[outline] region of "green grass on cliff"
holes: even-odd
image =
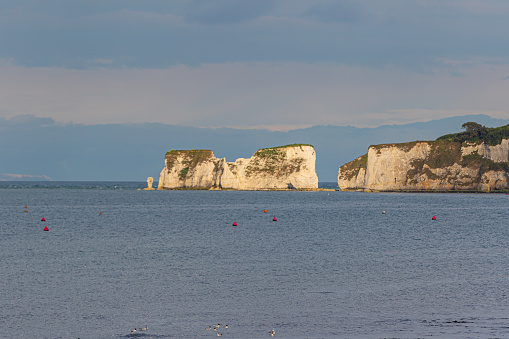
[[[364,155],[340,167],[341,169],[341,173],[340,175],[341,179],[346,180],[351,180],[357,176],[361,168],[366,168],[367,164],[367,154]]]
[[[438,140],[444,140],[446,141],[463,143],[464,142],[475,143],[479,143],[484,142],[488,145],[493,146],[497,145],[501,143],[502,139],[509,139],[509,125],[502,126],[493,128],[489,128],[476,123],[471,122],[463,125],[471,126],[464,132],[452,134],[447,134],[436,139]]]
[[[481,173],[485,173],[491,171],[502,171],[509,172],[509,163],[505,162],[495,162],[490,159],[485,158],[480,155],[476,152],[464,156],[461,162],[461,165],[467,167],[478,167]]]
[[[197,155],[205,153],[210,153],[213,151],[204,149],[193,150],[195,149],[189,150],[176,150],[172,149],[172,150],[167,152],[166,155],[181,155],[185,154],[192,155]]]
[[[213,158],[213,154],[211,150],[172,150],[167,152],[165,157],[167,170],[170,171],[173,167],[178,157],[181,157],[181,163],[184,167],[179,173],[179,179],[182,181],[187,177],[188,173],[193,173],[194,169],[200,164]]]
[[[266,149],[261,149],[256,152],[251,159],[251,160],[246,168],[246,176],[250,177],[251,176],[257,174],[263,173],[271,175],[276,175],[279,171],[281,165],[286,158],[286,153],[280,148],[264,148]]]
[[[260,149],[259,151],[269,149],[277,149],[291,147],[308,146],[315,148],[314,147],[314,146],[310,144],[290,144],[288,145],[280,146],[265,148]]]
[[[278,177],[291,174],[291,173],[300,171],[304,162],[304,158],[295,158],[288,162],[286,156],[285,148],[292,147],[309,146],[315,148],[311,145],[307,144],[289,144],[291,145],[280,146],[268,148],[264,148],[257,151],[255,153],[251,159],[250,163],[246,168],[246,176],[250,177],[254,175],[263,173],[264,174]]]

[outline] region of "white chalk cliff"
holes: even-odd
[[[233,162],[228,162],[223,158],[217,159],[211,150],[173,150],[167,153],[165,159],[165,166],[161,172],[159,181],[158,189],[199,188],[209,188],[247,190],[294,189],[318,189],[318,179],[315,169],[316,154],[313,146],[307,145],[290,145],[280,147],[268,148],[259,150],[249,159],[240,158]]]
[[[408,143],[370,146],[367,154],[352,161],[340,167],[338,174],[338,184],[340,189],[358,189],[378,191],[425,190],[464,190],[487,191],[502,189],[508,189],[509,169],[509,140],[503,139],[499,145],[491,146],[484,143],[465,143],[445,141],[419,141]]]

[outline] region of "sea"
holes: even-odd
[[[280,338],[509,338],[509,194],[372,193],[328,191],[142,191],[145,182],[2,182],[0,188],[0,338],[144,338]]]

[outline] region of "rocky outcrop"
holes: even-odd
[[[272,148],[260,149],[249,159],[240,158],[233,162],[227,162],[224,158],[220,159],[216,158],[211,150],[173,150],[167,153],[165,159],[165,166],[161,172],[159,182],[158,189],[199,188],[209,188],[247,190],[294,189],[313,189],[318,188],[318,178],[315,171],[316,154],[313,146],[300,144]]]
[[[408,143],[370,146],[367,154],[352,161],[340,167],[338,175],[338,184],[340,189],[358,189],[380,191],[392,191],[449,190],[460,191],[464,190],[487,191],[502,189],[508,189],[509,171],[509,142],[506,138],[500,144],[492,146],[488,145],[483,142],[473,143],[464,143],[441,140],[433,141],[419,141]]]
[[[153,177],[148,177],[147,180],[147,187],[142,190],[154,190],[153,185]]]
[[[479,144],[465,145],[462,148],[462,154],[467,155],[472,154],[476,152],[481,156],[485,158],[489,159],[495,162],[509,162],[509,139],[502,139],[500,144],[491,146],[484,143]]]

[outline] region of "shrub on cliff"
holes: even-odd
[[[467,122],[462,125],[462,128],[466,130],[463,132],[454,134],[450,134],[439,137],[437,140],[444,140],[454,142],[459,142],[461,143],[466,142],[477,143],[484,142],[488,145],[492,146],[497,145],[501,143],[502,139],[509,139],[509,125],[494,128],[490,128],[486,127],[474,122]]]

